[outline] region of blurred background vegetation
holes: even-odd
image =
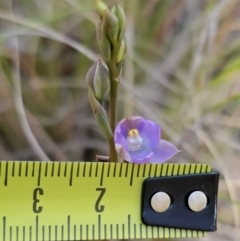
[[[119,120],[126,116],[139,115],[159,122],[162,128],[162,136],[176,145],[182,152],[174,157],[170,162],[191,163],[208,163],[221,172],[218,212],[218,232],[209,235],[203,240],[240,240],[240,89],[240,0],[124,0],[124,4],[127,16],[127,27],[126,32],[128,51],[122,75],[119,98]],[[95,26],[97,22],[93,0],[0,0],[0,159],[11,160],[49,160],[93,161],[96,154],[107,154],[107,145],[95,121],[88,101],[85,77],[87,71],[99,53],[96,41]]]

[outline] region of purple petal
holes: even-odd
[[[115,131],[117,131],[121,132],[122,135],[126,138],[127,138],[129,130],[134,129],[136,129],[138,124],[143,120],[145,120],[142,117],[138,116],[134,116],[130,118],[125,118],[119,122],[117,126]]]
[[[151,163],[161,163],[166,161],[179,152],[179,151],[174,145],[167,141],[163,140],[161,140],[157,148],[152,149],[153,153],[154,153],[152,159],[151,158]]]
[[[130,151],[129,153],[131,157],[131,162],[140,164],[149,163],[153,155],[153,152],[151,150],[147,149],[141,149],[137,151]]]
[[[129,151],[129,149],[128,145],[127,140],[121,133],[122,132],[115,131],[114,134],[114,140],[115,144],[119,144],[124,147],[126,151]]]
[[[156,123],[150,120],[143,120],[138,124],[137,128],[141,137],[142,137],[143,141],[142,145],[145,147],[149,148],[153,148],[157,147],[160,141],[161,137],[161,135],[160,126]]]
[[[128,151],[126,151],[126,150],[123,146],[119,144],[115,144],[115,147],[118,154],[121,158],[129,162],[132,162],[131,158]]]

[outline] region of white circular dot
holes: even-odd
[[[171,200],[168,194],[164,192],[159,192],[157,193],[156,193],[152,196],[151,201],[151,207],[152,207],[154,211],[158,212],[162,212],[166,211],[169,207],[171,203]]]
[[[207,204],[207,198],[205,194],[203,192],[199,191],[195,191],[191,193],[188,199],[188,203],[189,207],[192,211],[198,212],[203,210],[206,206]]]

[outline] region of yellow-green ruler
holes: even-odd
[[[13,161],[0,161],[0,241],[18,241],[89,240],[112,239],[160,238],[203,237],[207,232],[174,228],[145,226],[142,222],[140,213],[141,207],[141,193],[143,181],[149,177],[158,177],[184,175],[211,172],[211,167],[207,165],[193,164],[148,164],[140,165],[128,163],[97,163],[75,162],[35,162]]]

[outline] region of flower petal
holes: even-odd
[[[129,130],[137,128],[137,125],[143,120],[145,120],[142,117],[138,116],[134,116],[130,118],[125,118],[119,122],[115,130],[116,131],[121,132],[122,135],[126,138],[127,138]]]
[[[129,156],[129,152],[127,152],[123,146],[119,144],[115,144],[115,147],[118,154],[121,158],[129,162],[133,162],[131,160],[130,154]]]
[[[114,133],[114,140],[115,144],[119,144],[123,146],[126,150],[127,151],[129,151],[127,140],[122,134],[120,130],[116,130]]]
[[[142,146],[148,148],[153,148],[157,147],[160,141],[161,137],[161,133],[160,126],[156,123],[150,120],[143,120],[138,124],[137,128],[141,137],[142,137],[143,141]]]
[[[161,140],[157,148],[152,149],[153,153],[154,153],[152,159],[151,158],[151,163],[161,163],[166,161],[179,152],[179,151],[174,145],[167,141],[163,140]]]
[[[131,157],[131,162],[140,164],[149,163],[153,155],[153,152],[151,150],[147,149],[141,149],[137,151],[130,151],[129,153]]]

